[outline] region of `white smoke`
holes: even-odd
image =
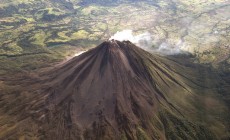
[[[120,41],[129,41],[144,49],[147,49],[152,46],[152,41],[151,34],[148,32],[143,33],[135,36],[134,34],[133,36],[133,31],[131,30],[122,30],[124,31],[118,32],[112,36],[109,40],[113,40],[112,39]]]
[[[134,43],[136,41],[134,35],[133,37],[133,33],[132,30],[124,30],[119,32],[118,32],[113,35],[109,40],[113,40],[112,39],[120,41],[128,41],[128,40]]]
[[[119,32],[118,32],[113,35],[109,40],[113,40],[112,39],[120,41],[129,41],[133,43],[139,47],[141,47],[141,48],[151,52],[157,52],[166,55],[176,55],[185,52],[180,49],[184,46],[184,43],[180,40],[176,43],[175,44],[170,42],[171,41],[167,41],[160,43],[159,47],[154,47],[153,38],[149,32],[147,32],[137,35],[133,35],[133,31],[131,30],[124,30]]]
[[[185,53],[185,52],[180,49],[183,47],[184,47],[184,43],[180,40],[175,44],[173,44],[166,42],[161,43],[160,46],[155,50],[158,52],[162,54],[169,55],[175,55]]]

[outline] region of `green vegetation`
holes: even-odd
[[[153,42],[159,44],[165,39],[170,44],[176,44],[182,40],[182,45],[180,46],[183,50],[188,51],[196,55],[200,63],[212,63],[215,65],[225,60],[230,53],[229,49],[229,32],[226,32],[230,21],[228,20],[227,13],[229,6],[226,2],[222,1],[210,0],[203,2],[195,0],[173,2],[162,0],[155,2],[149,1],[132,3],[128,0],[124,1],[94,1],[94,5],[91,1],[86,0],[82,1],[76,0],[71,0],[70,2],[62,1],[55,1],[51,2],[42,0],[37,1],[33,0],[21,0],[17,1],[5,0],[0,3],[0,11],[5,14],[0,15],[0,54],[10,54],[23,53],[30,49],[24,49],[25,46],[33,48],[36,47],[48,47],[60,44],[64,46],[70,44],[83,47],[88,47],[89,42],[99,42],[107,39],[116,32],[125,29],[133,29],[136,33],[148,31],[152,34]],[[21,48],[23,49],[17,50],[10,48],[5,51],[7,46]]]
[[[30,39],[33,45],[37,45],[43,47],[45,46],[44,42],[45,44],[46,34],[44,31],[42,31],[37,33],[32,37]]]
[[[16,44],[14,43],[9,43],[11,44],[7,44],[9,45],[3,48],[0,48],[0,55],[13,55],[22,54],[20,53],[24,50]]]
[[[160,112],[160,118],[164,126],[166,135],[166,138],[170,140],[176,139],[179,140],[188,139],[186,140],[203,139],[213,140],[217,139],[208,129],[200,124],[201,125],[196,124],[182,118],[176,116],[176,115],[164,110]]]
[[[84,30],[80,30],[76,32],[71,35],[71,38],[80,39],[87,39],[89,35],[89,33]]]
[[[55,63],[62,61],[65,57],[70,56],[74,56],[72,55],[78,51],[75,50],[77,49],[70,46],[65,46],[61,48],[60,47],[50,48],[51,52],[40,52],[23,55],[15,54],[16,53],[8,55],[13,57],[1,56],[0,57],[0,75],[9,75],[9,76],[15,73],[27,71],[32,71],[40,68],[49,67],[53,66]]]
[[[151,140],[147,135],[144,130],[143,131],[140,127],[138,128],[137,129],[137,139],[140,140]]]
[[[121,140],[128,140],[124,132],[121,136]]]
[[[139,1],[135,0],[130,3],[130,0],[120,1],[101,1],[97,0],[92,2],[87,0],[71,0],[68,2],[64,0],[47,1],[43,0],[2,0],[0,3],[0,59],[1,63],[0,72],[7,75],[7,71],[17,71],[17,69],[23,70],[24,67],[27,71],[29,68],[22,65],[37,65],[30,68],[32,69],[38,68],[45,64],[63,60],[65,56],[66,47],[71,49],[80,48],[94,47],[118,31],[126,29],[132,29],[136,33],[142,33],[147,31],[152,35],[153,43],[160,44],[165,41],[170,44],[177,44],[181,42],[180,47],[184,50],[193,53],[197,58],[197,62],[201,63],[212,64],[218,68],[218,64],[224,71],[230,71],[229,55],[230,54],[229,43],[229,39],[230,35],[228,31],[230,21],[228,17],[229,5],[226,1],[216,0],[207,0],[204,2],[196,0],[183,1],[181,0],[174,2],[165,0],[155,1]],[[40,60],[43,54],[48,61]]]

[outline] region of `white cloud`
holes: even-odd
[[[160,43],[160,45],[156,47],[153,48],[153,40],[152,35],[148,32],[143,33],[138,35],[133,35],[133,31],[131,30],[124,30],[119,32],[118,32],[111,37],[110,40],[115,39],[113,40],[124,41],[130,41],[139,47],[148,51],[153,52],[157,52],[166,55],[176,55],[182,53],[184,53],[185,52],[180,49],[184,47],[185,47],[185,43],[181,40],[180,40],[176,43],[171,43],[176,41],[167,40],[164,42]]]

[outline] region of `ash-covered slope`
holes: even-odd
[[[210,88],[216,86],[219,81],[213,82],[218,77],[213,72],[200,66],[191,64],[188,62],[182,64],[166,58],[156,55],[152,55],[145,51],[137,47],[128,41],[121,42],[112,40],[103,43],[97,47],[79,56],[74,58],[62,66],[55,69],[47,73],[33,86],[34,90],[31,98],[27,99],[26,104],[32,107],[22,109],[21,113],[13,113],[13,118],[19,122],[13,129],[7,128],[7,132],[0,134],[1,138],[19,138],[17,137],[56,140],[72,139],[93,140],[112,139],[116,140],[121,139],[125,140],[160,139],[217,139],[217,137],[225,137],[227,130],[225,121],[217,119],[226,109],[223,103],[212,97],[218,90]]]

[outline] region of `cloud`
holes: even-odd
[[[181,47],[185,46],[184,45],[184,43],[180,40],[176,43],[178,44],[171,44],[166,41],[166,42],[161,43],[157,49],[155,50],[158,52],[165,55],[176,55],[180,54],[185,53],[185,52],[181,50]]]
[[[135,36],[134,34],[133,36],[133,31],[131,30],[124,30],[119,32],[118,32],[113,35],[109,40],[113,40],[112,39],[120,41],[130,41],[140,47],[144,49],[147,49],[152,46],[152,41],[151,34],[148,32],[143,33]]]
[[[153,42],[153,38],[151,34],[148,32],[143,33],[138,35],[133,35],[133,31],[131,30],[125,30],[118,32],[113,35],[109,40],[113,40],[112,39],[120,41],[130,41],[139,47],[146,50],[146,51],[153,52],[157,52],[164,55],[175,55],[183,53],[186,53],[180,49],[183,47],[184,47],[184,45],[183,41],[179,40],[177,43],[173,43],[169,41],[160,42],[159,44],[161,45],[154,47],[152,46],[154,46]]]
[[[120,41],[128,41],[128,40],[134,43],[135,41],[135,36],[134,38],[132,30],[124,30],[119,32],[118,32],[113,35],[109,40],[113,40],[112,39]]]

